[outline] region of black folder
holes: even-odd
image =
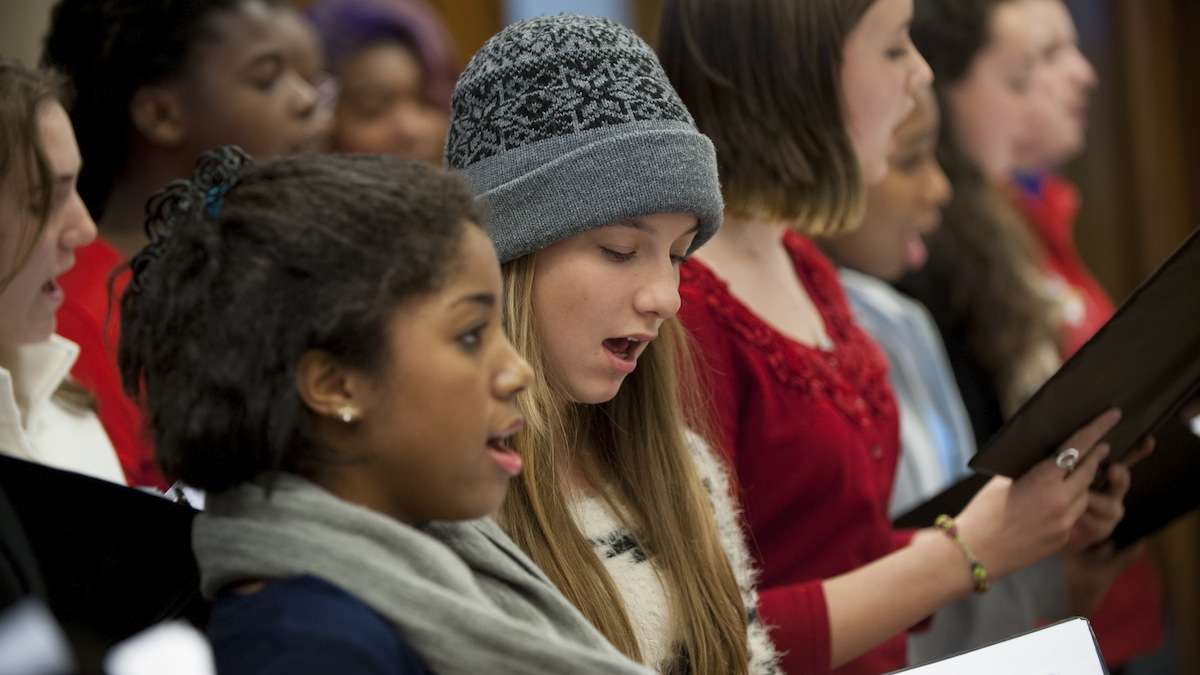
[[[1104,439],[1112,448],[1111,460],[1120,460],[1136,449],[1147,435],[1156,434],[1160,440],[1154,454],[1133,469],[1134,483],[1126,503],[1127,516],[1114,534],[1118,545],[1128,544],[1164,526],[1174,518],[1200,506],[1200,442],[1179,418],[1181,407],[1200,393],[1200,230],[1196,231],[1139,287],[1104,326],[1035,393],[968,464],[981,475],[969,476],[896,520],[898,527],[925,527],[940,513],[958,513],[990,475],[1018,477],[1047,457],[1052,456],[1068,436],[1109,407],[1120,407],[1124,416]]]
[[[0,455],[0,492],[4,492],[23,528],[43,583],[46,602],[78,647],[82,643],[89,649],[102,650],[160,621],[179,617],[203,626],[209,608],[199,593],[199,574],[190,543],[192,521],[197,511],[155,495],[68,471],[64,471]]]

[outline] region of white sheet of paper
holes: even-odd
[[[1105,675],[1106,671],[1096,645],[1090,625],[1084,618],[1071,619],[982,648],[932,663],[901,671],[906,675],[1011,675],[1019,673],[1023,675]]]
[[[12,606],[0,615],[0,675],[35,675],[73,672],[75,668],[70,646],[65,635],[47,608],[38,600],[27,598]]]

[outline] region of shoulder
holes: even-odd
[[[386,619],[357,598],[328,582],[312,576],[299,576],[270,583],[258,593],[241,596],[228,595],[217,599],[208,630],[219,670],[223,675],[249,673],[298,675],[308,673],[338,672],[350,675],[391,675],[428,673],[422,660]]]
[[[843,268],[839,270],[839,275],[855,317],[860,323],[876,340],[885,345],[897,341],[907,341],[914,337],[927,338],[931,336],[938,337],[932,317],[923,305],[897,290],[888,283],[856,271]]]
[[[748,552],[742,527],[740,509],[731,487],[728,472],[723,461],[703,438],[691,430],[686,430],[685,435],[698,477],[709,497],[722,546],[744,592],[752,590],[756,580],[755,566]]]
[[[686,430],[685,435],[700,479],[709,495],[721,544],[738,584],[747,612],[747,636],[750,655],[750,675],[778,674],[778,654],[766,628],[758,618],[757,568],[748,548],[737,500],[731,489],[727,472],[723,461],[700,436],[691,430]]]

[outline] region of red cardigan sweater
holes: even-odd
[[[1050,287],[1062,299],[1067,310],[1060,324],[1060,350],[1064,358],[1070,357],[1113,315],[1114,307],[1106,292],[1090,272],[1076,249],[1074,227],[1079,207],[1079,194],[1072,184],[1051,174],[1019,180],[1015,191],[1017,204],[1042,248],[1042,270]],[[1135,656],[1155,651],[1163,642],[1163,615],[1161,582],[1148,556],[1144,555],[1115,581],[1091,618],[1102,652],[1110,665],[1121,665]]]
[[[760,612],[784,658],[784,671],[794,675],[828,672],[831,658],[830,627],[822,580],[856,569],[907,544],[912,533],[893,531],[886,513],[899,453],[898,414],[888,382],[885,356],[853,320],[834,268],[809,240],[789,232],[783,240],[794,261],[796,271],[823,317],[834,348],[828,352],[801,345],[773,329],[730,293],[725,283],[695,258],[684,264],[681,272],[682,320],[696,342],[731,472],[736,477],[753,548],[760,568]],[[837,671],[872,675],[903,667],[906,655],[904,635],[898,635]]]
[[[121,262],[120,254],[101,238],[75,252],[76,264],[59,280],[66,299],[57,314],[57,332],[80,346],[80,354],[71,372],[73,376],[96,397],[98,404],[97,414],[113,444],[129,485],[167,488],[166,482],[156,465],[152,445],[146,433],[140,409],[124,394],[116,361],[116,353],[119,336],[119,299],[129,279],[128,272],[118,276],[113,285],[112,316],[109,320],[109,277]]]

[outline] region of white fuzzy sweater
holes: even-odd
[[[572,505],[575,519],[583,534],[590,540],[621,595],[646,664],[661,670],[678,656],[678,623],[671,617],[665,589],[655,566],[602,498],[589,495]],[[748,643],[751,675],[780,675],[778,655],[757,615],[756,569],[747,549],[739,511],[732,496],[723,466],[698,436],[688,434],[698,473],[711,498],[720,538],[740,588],[748,615]]]

